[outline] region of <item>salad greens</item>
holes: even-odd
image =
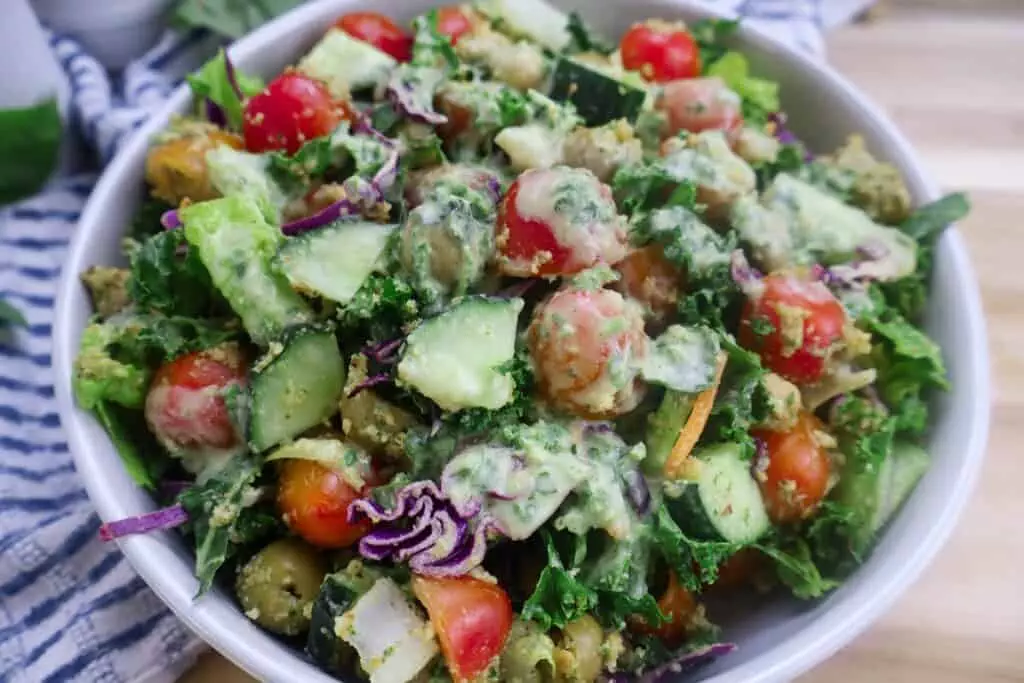
[[[154,139],[145,169],[150,193],[125,239],[126,268],[99,266],[82,275],[97,309],[82,338],[73,381],[76,398],[106,428],[130,475],[167,507],[104,527],[104,538],[176,527],[194,543],[200,596],[216,583],[232,589],[246,615],[265,630],[297,641],[326,672],[383,683],[412,681],[662,679],[732,652],[709,597],[755,586],[814,601],[841,584],[870,554],[876,539],[926,471],[930,397],[950,387],[942,351],[921,326],[937,241],[945,227],[967,213],[967,200],[958,194],[914,210],[904,180],[855,136],[831,155],[812,155],[786,125],[778,90],[730,41],[736,22],[648,22],[634,26],[618,45],[542,0],[484,0],[429,12],[404,27],[375,12],[346,15],[303,57],[266,85],[238,70],[223,51],[189,78],[197,109]],[[295,3],[187,2],[180,3],[178,17],[232,36]],[[675,56],[658,53],[661,38],[689,47]]]

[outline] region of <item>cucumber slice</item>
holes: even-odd
[[[557,63],[554,70],[550,95],[556,101],[572,103],[588,126],[599,126],[618,119],[634,121],[640,113],[649,94],[647,88],[633,77],[625,76],[621,79],[569,57],[562,57]]]
[[[271,349],[254,367],[251,380],[251,415],[249,439],[252,450],[258,453],[292,439],[328,419],[337,412],[345,381],[345,367],[333,332],[317,327],[303,327],[292,331],[282,345],[274,344]]]
[[[470,297],[462,300],[440,315],[424,322],[409,335],[404,355],[398,366],[398,376],[401,381],[433,400],[443,409],[451,411],[474,407],[498,409],[512,400],[515,388],[513,379],[501,370],[514,356],[518,317],[524,306],[523,299],[497,299],[481,297]]]
[[[743,459],[741,447],[735,444],[722,444],[705,449],[697,455],[701,462],[697,480],[685,487],[680,497],[671,506],[678,509],[677,519],[685,521],[686,530],[699,537],[743,544],[754,542],[768,531],[771,526],[759,487],[750,470],[750,463]]]
[[[242,196],[231,196],[191,205],[179,211],[187,241],[196,248],[215,285],[241,319],[243,326],[255,343],[264,346],[281,335],[286,328],[313,321],[313,312],[282,276],[271,269],[270,262],[283,238],[278,229],[268,223],[255,200]]]
[[[345,222],[339,221],[323,228],[288,239],[278,251],[273,261],[274,267],[283,274],[297,291],[318,296],[343,304],[348,303],[373,270],[390,237],[397,226],[365,222]]]
[[[866,551],[877,534],[909,496],[930,465],[930,457],[924,449],[908,442],[895,442],[891,451],[878,467],[872,470],[847,468],[841,475],[837,493],[838,500],[857,512],[858,525],[851,535],[854,549],[860,552]]]
[[[651,475],[662,475],[666,463],[673,447],[692,410],[695,395],[671,390],[667,390],[657,410],[650,414],[647,419],[647,427],[644,439],[647,454],[642,463],[643,468]]]
[[[567,48],[572,39],[569,29],[569,16],[544,0],[485,0],[479,5],[479,9],[495,22],[496,28],[505,33],[531,40],[555,52],[559,52]]]
[[[385,81],[391,70],[397,66],[397,61],[389,55],[367,43],[352,37],[340,29],[332,28],[299,63],[297,68],[301,73],[323,82],[334,97],[348,100],[351,91],[375,87]]]

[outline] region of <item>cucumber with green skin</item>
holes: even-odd
[[[398,367],[398,376],[401,381],[434,401],[444,410],[454,411],[466,408],[480,407],[494,410],[506,405],[514,397],[515,383],[502,367],[514,358],[518,317],[524,306],[523,299],[501,299],[475,296],[462,299],[440,315],[426,320],[408,336],[406,347]]]
[[[329,419],[337,412],[345,381],[345,366],[332,330],[314,326],[306,326],[292,329],[280,344],[273,344],[267,354],[257,362],[253,369],[250,382],[251,404],[249,443],[253,451],[262,452],[276,445],[292,440],[307,430]]]
[[[851,534],[852,547],[861,554],[867,550],[879,532],[908,498],[929,467],[931,458],[924,449],[912,443],[896,441],[893,445],[891,451],[876,469],[871,470],[847,468],[841,473],[836,495],[839,501],[856,512],[855,526]]]
[[[771,525],[759,486],[752,473],[750,462],[743,458],[741,445],[728,443],[707,447],[693,456],[699,460],[697,480],[685,484],[680,496],[669,503],[675,517],[686,531],[700,538],[744,544],[752,543],[769,531]]]
[[[648,90],[639,84],[625,82],[570,57],[561,57],[557,63],[552,76],[551,99],[561,102],[571,102],[589,127],[598,126],[620,119],[635,121],[641,111],[648,96]]]
[[[257,202],[244,196],[230,196],[223,198],[199,203],[180,209],[179,214],[187,241],[195,247],[213,282],[242,321],[242,325],[256,344],[265,346],[278,337],[288,328],[312,322],[314,313],[303,298],[292,289],[285,278],[271,268],[271,261],[284,238],[278,228],[267,222]]]
[[[301,292],[313,294],[344,305],[351,300],[375,267],[391,236],[397,226],[366,222],[352,222],[338,221],[322,228],[288,239],[279,249],[273,260],[274,267],[287,278],[294,289]]]

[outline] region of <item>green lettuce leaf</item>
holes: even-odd
[[[152,457],[162,452],[146,425],[143,414],[137,410],[128,410],[116,404],[103,400],[98,400],[93,409],[98,420],[111,439],[126,471],[137,485],[151,491],[155,491],[157,483],[167,468],[170,462],[167,457]]]
[[[773,81],[752,76],[749,72],[749,63],[744,55],[735,51],[728,51],[716,60],[705,69],[706,75],[721,78],[729,88],[742,98],[742,110],[746,124],[759,125],[767,121],[769,114],[779,111],[780,107],[779,94],[779,84]]]
[[[704,19],[690,24],[689,28],[697,43],[700,51],[701,63],[706,73],[708,68],[729,51],[726,44],[730,36],[736,32],[739,26],[739,20],[711,19]]]
[[[196,73],[186,76],[196,102],[201,102],[205,99],[209,99],[224,111],[230,126],[233,130],[241,130],[243,123],[244,102],[237,94],[228,74],[226,54],[222,48],[215,57],[209,61]],[[263,81],[259,78],[246,75],[234,68],[235,80],[244,98],[258,94],[264,87]]]
[[[549,532],[543,532],[548,556],[547,563],[533,592],[524,604],[521,614],[522,618],[536,622],[545,630],[553,628],[562,628],[570,622],[590,612],[596,607],[598,598],[597,593],[576,578],[577,570],[566,569],[560,557],[553,538]]]
[[[839,586],[841,582],[823,577],[814,561],[810,547],[806,540],[789,534],[787,538],[778,538],[757,544],[756,548],[773,560],[779,581],[789,588],[795,597],[802,599],[813,599],[821,597],[829,591]]]
[[[190,530],[195,539],[196,551],[195,574],[199,582],[198,598],[209,590],[218,571],[239,547],[255,541],[276,530],[270,519],[258,512],[254,518],[247,514],[246,500],[252,497],[253,485],[260,471],[260,464],[250,457],[237,457],[214,477],[203,484],[191,487],[179,496],[179,500],[188,513]]]
[[[223,308],[222,301],[195,249],[188,247],[183,230],[168,230],[156,234],[144,241],[131,257],[131,274],[128,284],[129,295],[140,311],[172,315],[203,317]]]
[[[954,193],[919,208],[900,226],[901,230],[912,237],[920,243],[934,243],[944,230],[950,225],[964,218],[970,212],[970,205],[965,195],[961,193]]]

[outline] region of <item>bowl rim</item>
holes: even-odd
[[[865,587],[844,597],[787,637],[782,643],[738,666],[703,679],[707,683],[763,683],[794,678],[831,656],[873,622],[923,571],[949,537],[977,481],[985,453],[990,419],[990,369],[986,327],[976,278],[961,236],[953,225],[942,238],[950,266],[963,290],[967,322],[966,383],[956,387],[974,398],[974,410],[962,426],[968,433],[956,480],[938,517],[913,547],[901,548],[901,563],[872,585],[868,599],[864,599]],[[137,513],[121,502],[100,461],[83,428],[92,418],[75,404],[71,385],[76,333],[70,324],[81,264],[86,261],[89,237],[102,226],[105,209],[115,197],[121,180],[150,139],[191,97],[184,83],[129,141],[101,176],[85,207],[67,257],[58,292],[54,336],[54,370],[59,410],[75,465],[102,520],[109,520]],[[187,626],[238,666],[266,681],[296,680],[298,659],[290,652],[286,658],[270,637],[246,638],[223,628],[224,607],[192,600],[193,576],[186,581],[161,563],[170,551],[164,535],[128,537],[117,541],[131,565]],[[905,159],[905,170],[915,175],[926,200],[938,199],[939,193],[904,136],[874,102],[823,61],[778,40],[752,25],[742,24],[739,31],[739,41],[783,53],[786,59],[830,84],[839,96],[849,99],[893,144],[895,154]],[[339,12],[357,0],[326,0],[301,5],[234,43],[230,49],[237,60],[244,61],[275,39],[316,23],[328,12]],[[680,9],[709,17],[735,18],[736,14],[692,0],[664,0]],[[338,680],[305,663],[302,672],[306,680],[327,683]]]

